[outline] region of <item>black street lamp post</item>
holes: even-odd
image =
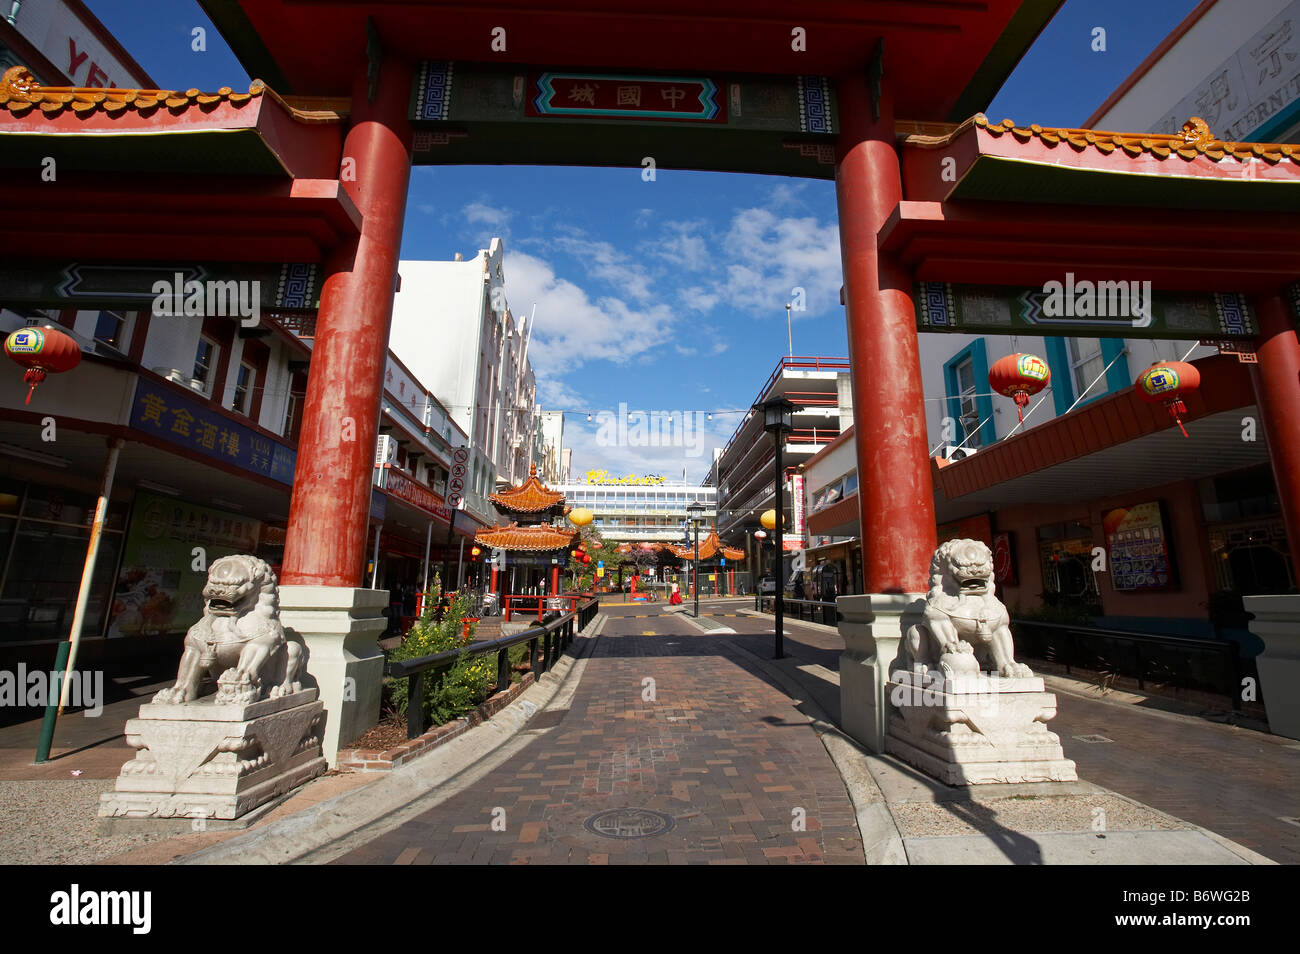
[[[694,617],[699,619],[699,586],[698,573],[699,551],[699,528],[702,521],[702,515],[706,508],[697,500],[686,507],[694,532],[693,567]]]
[[[775,647],[774,658],[783,659],[783,575],[782,570],[784,506],[783,479],[783,436],[793,430],[792,418],[794,405],[784,397],[778,397],[754,406],[754,410],[761,410],[764,415],[764,430],[773,434],[775,449],[775,510],[774,541],[775,546],[774,567],[774,577],[776,582],[774,605],[775,627]]]

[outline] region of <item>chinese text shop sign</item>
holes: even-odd
[[[293,449],[232,420],[195,400],[143,378],[138,383],[130,426],[214,459],[222,460],[254,473],[271,478],[291,486],[297,454]]]

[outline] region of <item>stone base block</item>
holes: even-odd
[[[1048,730],[1045,723],[1056,715],[1056,695],[1044,691],[1041,677],[1010,679],[988,674],[944,679],[935,675],[922,682],[905,671],[895,673],[886,691],[890,711],[886,751],[949,785],[1074,781],[1078,780],[1075,763],[1065,758],[1058,736]]]
[[[924,608],[923,594],[864,594],[838,598],[837,604],[840,617],[839,632],[845,643],[845,650],[840,659],[841,725],[848,734],[874,752],[883,753],[885,748],[887,714],[884,689],[898,650],[898,644],[907,627],[919,620]]]
[[[1265,647],[1256,659],[1260,690],[1265,707],[1270,730],[1274,734],[1300,740],[1300,595],[1261,595],[1244,597],[1244,608],[1255,617],[1249,624],[1250,631],[1263,640]]]
[[[135,758],[123,766],[113,792],[102,794],[99,814],[103,817],[235,819],[326,771],[327,765],[321,751],[320,731],[325,710],[314,688],[254,703],[215,705],[213,696],[183,704],[142,704],[139,717],[128,721],[125,731],[128,744],[139,750]]]
[[[382,614],[388,603],[388,591],[339,587],[284,585],[280,587],[280,618],[287,631],[299,635],[308,649],[307,673],[309,682],[318,688],[327,713],[322,738],[323,754],[334,767],[339,747],[354,740],[379,721],[384,658],[376,640],[389,624]]]

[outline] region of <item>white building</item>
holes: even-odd
[[[660,477],[613,477],[603,471],[591,471],[584,481],[557,485],[551,488],[563,492],[570,507],[591,510],[594,518],[592,524],[609,543],[638,543],[647,542],[683,544],[686,540],[687,505],[699,501],[706,509],[700,513],[705,522],[701,530],[702,538],[717,519],[717,487],[693,485]]]
[[[1300,0],[1209,0],[1198,5],[1084,124],[1091,128],[1129,132],[1175,133],[1191,115],[1204,119],[1216,137],[1225,141],[1294,143],[1300,138]]]
[[[566,483],[568,477],[563,444],[564,416],[561,411],[543,411],[539,410],[538,415],[540,441],[542,446],[542,453],[538,463],[539,473],[547,483]]]
[[[471,454],[465,507],[478,518],[493,522],[497,514],[486,498],[498,488],[524,482],[533,460],[537,407],[535,377],[527,354],[532,320],[514,314],[507,299],[503,246],[499,238],[493,238],[489,247],[468,260],[440,261],[406,261],[400,262],[401,288],[395,299],[390,346],[420,381],[427,382],[459,427],[469,435]]]

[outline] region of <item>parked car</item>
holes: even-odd
[[[759,587],[759,592],[761,596],[775,595],[776,591],[776,584],[774,579],[770,576],[765,576],[760,580]]]

